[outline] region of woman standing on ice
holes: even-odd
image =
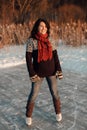
[[[60,79],[64,78],[63,77],[61,68],[60,63],[58,57],[57,51],[53,45],[52,46],[50,39],[49,41],[50,30],[50,26],[47,20],[39,18],[35,23],[31,32],[31,35],[27,41],[26,54],[26,61],[29,74],[31,80],[31,84],[32,84],[30,93],[28,99],[26,109],[26,123],[27,125],[31,125],[32,123],[32,114],[36,98],[39,92],[43,80],[45,77],[48,84],[50,92],[52,96],[54,108],[55,108],[56,118],[58,122],[62,120],[61,108],[61,104],[60,99],[57,88],[57,76]]]

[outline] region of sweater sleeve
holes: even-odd
[[[27,40],[26,45],[26,61],[27,67],[30,77],[34,76],[35,75],[37,74],[35,73],[32,60],[34,59],[32,59],[33,45],[33,40],[31,38]]]
[[[53,50],[53,54],[55,63],[56,72],[57,71],[63,72],[62,71],[59,59],[58,55],[57,50]]]

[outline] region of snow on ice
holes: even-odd
[[[87,46],[74,47],[68,46],[61,44],[59,44],[59,46],[57,48],[59,56],[59,57],[61,64],[62,68],[65,69],[72,71],[74,71],[80,73],[87,73]],[[5,47],[1,49],[0,50],[0,68],[4,68],[16,66],[21,64],[25,64],[26,63],[25,59],[26,45],[22,45],[16,46],[18,45],[12,45],[14,46]]]

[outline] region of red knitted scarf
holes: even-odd
[[[52,47],[50,42],[47,37],[48,37],[48,36],[47,32],[46,34],[42,34],[38,32],[35,36],[38,41],[38,62],[43,61],[45,61],[49,59],[49,61],[52,57]]]

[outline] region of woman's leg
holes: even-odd
[[[26,110],[26,115],[27,117],[31,117],[32,115],[33,110],[36,98],[37,98],[40,88],[41,84],[43,79],[40,79],[40,81],[34,82],[32,84],[31,92],[30,92],[27,103]]]
[[[61,105],[60,98],[58,92],[57,85],[57,81],[56,76],[49,76],[51,77],[47,77],[46,79],[49,86],[49,87],[52,97],[55,110],[56,115],[57,114],[61,113]]]

